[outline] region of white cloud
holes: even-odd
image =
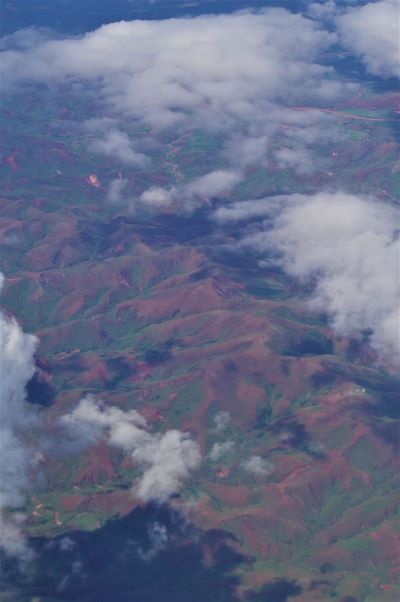
[[[293,168],[300,174],[307,174],[313,172],[313,160],[304,148],[281,148],[275,152],[275,156],[278,161],[279,166],[284,168],[286,167]]]
[[[265,124],[261,131],[253,132],[250,126],[245,133],[233,132],[228,139],[225,145],[222,155],[229,163],[241,169],[249,165],[262,164],[266,164],[266,154],[269,147],[269,140],[275,130],[277,121],[272,118],[271,123],[269,127]]]
[[[326,34],[317,31],[316,26],[300,16],[291,15],[285,11],[266,11],[258,15],[250,14],[222,15],[160,21],[133,21],[108,24],[80,38],[57,40],[32,39],[28,53],[24,54],[21,48],[5,51],[3,62],[3,68],[8,81],[28,80],[53,81],[66,78],[95,80],[102,77],[101,88],[106,97],[112,97],[112,103],[129,111],[136,111],[144,117],[160,110],[187,110],[207,100],[215,105],[223,100],[245,103],[251,96],[252,90],[244,91],[245,81],[254,86],[256,78],[269,74],[268,82],[257,85],[273,93],[285,86],[280,75],[280,65],[298,49],[298,71],[304,59],[308,70],[308,54],[316,50],[325,40]],[[295,24],[296,30],[289,31]],[[225,87],[230,82],[230,90]]]
[[[368,199],[349,194],[322,192],[312,196],[298,194],[270,199],[273,227],[270,221],[265,229],[244,238],[242,244],[264,252],[272,250],[280,254],[280,262],[287,273],[303,281],[316,283],[310,299],[310,307],[328,314],[333,328],[340,335],[353,335],[368,329],[372,330],[371,343],[386,360],[393,361],[399,356],[399,266],[398,213],[392,206],[372,198]],[[228,219],[230,211],[220,214],[220,219]],[[236,217],[240,212],[240,206],[236,211]],[[246,215],[244,206],[242,212]]]
[[[337,18],[337,25],[344,44],[362,58],[368,70],[375,75],[384,76],[399,76],[400,72],[399,66],[400,50],[400,6],[398,0],[381,0],[352,8]]]
[[[33,557],[23,534],[24,515],[18,509],[23,506],[31,484],[32,474],[38,458],[37,441],[27,442],[34,428],[40,426],[38,416],[33,407],[26,403],[25,386],[35,371],[34,354],[38,341],[36,337],[24,333],[15,320],[0,312],[0,459],[0,546],[8,555],[17,557],[22,561],[27,561]],[[125,412],[116,407],[108,407],[87,397],[71,413],[61,417],[60,422],[62,429],[58,437],[58,446],[69,452],[83,449],[106,435],[108,444],[121,449],[130,454],[135,463],[141,467],[142,475],[136,484],[135,493],[143,500],[167,501],[170,496],[180,490],[183,482],[199,464],[201,459],[199,448],[187,433],[176,430],[152,434],[148,432],[146,420],[134,410]],[[4,278],[0,273],[0,286]]]
[[[26,402],[25,386],[35,371],[34,354],[38,341],[33,335],[24,333],[14,318],[9,317],[0,311],[0,378],[1,382],[0,393],[0,545],[7,554],[18,557],[22,561],[30,559],[31,554],[23,534],[23,515],[17,511],[24,503],[31,481],[31,475],[35,462],[35,456],[24,442],[24,439],[36,423],[37,419],[35,412]],[[5,277],[0,273],[0,291]]]
[[[173,201],[177,191],[174,187],[169,190],[161,187],[156,186],[152,186],[142,193],[139,200],[145,204],[154,207],[158,207],[169,206]]]
[[[82,400],[76,408],[69,414],[62,417],[60,421],[73,443],[79,444],[94,442],[105,434],[109,445],[117,447],[130,454],[134,462],[138,464],[143,470],[143,474],[135,485],[134,491],[136,495],[144,501],[155,500],[161,502],[167,501],[169,497],[180,490],[182,483],[199,464],[201,459],[198,445],[192,440],[188,434],[177,430],[171,430],[163,434],[152,434],[148,432],[145,419],[134,410],[125,412],[116,407],[109,407],[89,397]]]
[[[49,37],[53,33],[48,28],[27,27],[0,38],[0,50],[3,51],[11,48],[30,51],[34,48],[48,41]]]
[[[163,436],[154,437],[146,446],[138,447],[132,452],[132,458],[147,468],[138,483],[137,492],[140,498],[145,500],[154,499],[161,501],[165,501],[174,493],[179,491],[182,481],[188,477],[191,470],[197,467],[200,462],[200,454],[198,446],[188,435],[177,430],[166,431]]]
[[[229,426],[231,422],[231,417],[229,412],[225,411],[219,411],[214,415],[213,420],[215,427],[218,432],[222,432],[226,430]]]
[[[270,198],[266,197],[267,198],[232,203],[226,206],[220,207],[213,212],[213,217],[217,222],[221,224],[249,219],[260,216],[267,216],[271,214],[273,206],[275,206],[275,197]]]
[[[339,139],[343,139],[344,134],[335,128],[329,127],[332,116],[318,110],[312,111],[295,110],[281,103],[269,106],[263,120],[257,119],[247,124],[245,129],[241,123],[231,131],[227,138],[221,155],[231,165],[239,169],[249,166],[259,165],[267,167],[272,164],[275,170],[277,161],[282,168],[289,167],[301,175],[321,170],[322,157],[319,150],[324,149],[322,155],[326,154],[326,144],[331,145]],[[326,80],[326,85],[332,86],[332,96],[336,96],[340,90],[334,88],[339,85],[336,79]],[[299,94],[299,103],[302,101]]]
[[[230,170],[215,170],[197,178],[186,184],[179,187],[172,187],[168,189],[156,186],[152,186],[141,194],[139,201],[147,205],[154,207],[159,207],[168,206],[174,202],[177,202],[189,211],[194,209],[202,200],[220,196],[226,196],[243,178],[242,174],[238,172]]]
[[[138,547],[138,554],[141,559],[145,561],[149,561],[156,557],[168,544],[168,540],[169,540],[167,528],[164,524],[157,522],[153,522],[148,526],[147,530],[148,540],[148,544],[146,548]]]
[[[66,536],[61,539],[58,542],[60,550],[64,552],[68,552],[72,550],[76,547],[76,544],[73,539],[72,539],[68,536]]]
[[[224,442],[218,442],[214,443],[209,454],[209,456],[212,461],[216,461],[233,449],[234,445],[234,441],[229,440]]]
[[[30,81],[50,83],[77,82],[91,94],[96,93],[100,109],[103,102],[108,115],[108,124],[100,139],[90,143],[92,151],[114,156],[129,165],[140,166],[144,164],[143,153],[139,152],[123,128],[130,119],[142,121],[154,131],[165,128],[190,130],[199,127],[230,134],[235,126],[241,140],[239,152],[230,158],[231,164],[242,166],[263,161],[269,138],[280,124],[281,115],[276,112],[277,105],[289,107],[299,103],[331,101],[348,88],[335,77],[333,69],[317,63],[320,52],[335,40],[335,34],[323,30],[316,21],[283,9],[267,9],[256,12],[244,11],[238,13],[163,20],[122,22],[105,25],[79,38],[53,40],[31,35],[29,43],[21,46],[14,36],[7,40],[1,63],[3,87]],[[200,184],[213,186],[215,182],[205,180]],[[110,116],[115,117],[115,124],[111,123]]]
[[[243,469],[252,474],[258,476],[266,476],[271,472],[272,468],[272,464],[267,460],[257,455],[255,455],[250,458],[242,463],[241,466]]]
[[[149,160],[147,156],[135,150],[132,143],[127,134],[116,129],[112,129],[103,133],[102,137],[92,140],[88,145],[88,150],[96,154],[100,154],[118,159],[123,163],[132,167],[143,167],[147,164]]]
[[[335,0],[322,0],[320,1],[310,3],[307,9],[307,14],[314,18],[319,20],[328,19],[337,14],[337,6]]]
[[[190,198],[197,197],[195,196],[210,198],[220,195],[225,195],[237,184],[243,179],[243,176],[238,172],[226,170],[216,170],[196,179],[184,187],[182,193]]]
[[[123,194],[124,190],[127,186],[128,180],[121,178],[117,178],[112,180],[109,186],[107,193],[107,200],[112,203],[117,203],[123,201]]]

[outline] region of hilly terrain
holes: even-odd
[[[305,119],[321,118],[329,134],[314,143],[318,163],[314,170],[295,170],[280,162],[276,153],[289,148],[298,125],[282,121],[272,135],[267,164],[245,166],[243,179],[229,193],[189,195],[189,183],[205,173],[224,168],[221,136],[195,125],[187,132],[160,131],[136,122],[127,123],[126,131],[151,155],[151,165],[122,165],[117,157],[91,151],[92,131],[81,123],[106,112],[94,90],[84,95],[71,84],[54,84],[48,89],[34,83],[22,94],[16,88],[2,98],[0,268],[6,277],[1,299],[5,313],[15,316],[24,331],[37,335],[39,343],[35,357],[36,372],[26,387],[27,399],[43,420],[41,463],[25,505],[25,529],[35,556],[34,569],[21,573],[15,560],[4,558],[1,600],[34,601],[227,602],[324,602],[394,602],[398,596],[399,381],[393,368],[369,342],[368,324],[362,336],[339,336],[326,313],[313,309],[307,301],[311,285],[287,274],[272,252],[246,247],[242,238],[262,223],[259,214],[218,222],[218,210],[251,199],[274,203],[275,196],[333,189],[355,190],[396,207],[400,166],[398,160],[398,96],[390,90],[362,89],[329,107],[297,106],[293,109]],[[140,471],[131,457],[102,440],[70,454],[58,445],[58,421],[88,395],[126,412],[135,409],[157,435],[174,428],[189,434],[200,447],[202,462],[168,503],[144,502],[131,489]],[[178,191],[170,204],[141,202],[141,193],[152,185]]]

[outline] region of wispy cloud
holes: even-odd
[[[158,207],[167,206],[174,202],[176,202],[186,210],[191,211],[202,201],[211,199],[217,197],[226,197],[236,185],[243,179],[243,175],[239,172],[231,170],[215,170],[197,178],[186,184],[181,186],[175,186],[168,189],[156,186],[152,186],[141,194],[138,201],[152,207]]]
[[[148,539],[146,547],[140,546],[138,547],[137,551],[140,558],[145,561],[150,561],[158,555],[163,550],[168,546],[169,537],[167,527],[163,524],[157,521],[149,524],[147,530]]]
[[[138,166],[142,167],[148,163],[149,159],[143,154],[134,150],[132,143],[126,134],[118,130],[109,130],[100,137],[92,141],[88,146],[88,150],[96,154],[101,154],[107,156],[115,157],[121,161],[121,162],[130,166]]]
[[[229,412],[225,411],[219,411],[214,415],[213,420],[213,422],[217,432],[223,432],[228,428],[231,423],[231,416]]]
[[[124,201],[124,191],[128,183],[127,179],[120,178],[116,178],[111,181],[107,193],[107,200],[112,203],[116,203]]]

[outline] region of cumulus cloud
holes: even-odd
[[[345,14],[338,17],[337,24],[343,43],[361,57],[369,72],[379,76],[399,76],[400,34],[400,6],[398,0],[383,0],[376,2],[371,2],[362,6],[358,6],[348,10]]]
[[[143,472],[134,489],[135,494],[144,501],[154,500],[160,502],[165,502],[175,493],[179,491],[183,482],[200,463],[201,458],[198,445],[192,440],[188,434],[177,430],[171,430],[163,434],[152,434],[148,432],[145,419],[134,410],[125,412],[116,407],[108,407],[92,398],[87,396],[70,414],[61,417],[61,423],[67,434],[74,444],[87,444],[98,440],[105,435],[109,445],[121,449],[130,454],[133,461],[141,468]]]
[[[234,441],[229,440],[224,442],[218,442],[214,443],[209,454],[209,456],[212,461],[216,461],[233,449],[234,445]]]
[[[307,14],[313,18],[320,20],[329,19],[333,16],[337,14],[337,6],[335,0],[319,0],[321,1],[311,2],[307,9]]]
[[[25,27],[11,34],[4,36],[0,39],[0,51],[7,50],[11,48],[16,49],[30,51],[34,48],[48,41],[49,37],[53,35],[52,31],[46,28],[32,27]]]
[[[258,476],[266,476],[271,472],[272,468],[272,464],[267,460],[258,455],[254,455],[247,460],[242,463],[241,466],[243,469],[252,474]]]
[[[313,292],[310,299],[310,307],[328,314],[333,328],[340,335],[351,335],[371,330],[370,344],[385,358],[391,361],[399,357],[399,264],[398,213],[392,206],[372,198],[363,198],[352,194],[322,192],[311,196],[297,194],[269,200],[273,220],[266,221],[262,230],[243,238],[242,244],[263,253],[274,251],[280,254],[279,262],[288,274],[308,284],[313,284]],[[221,220],[263,212],[268,212],[268,203],[262,201],[253,210],[239,204],[216,215]]]
[[[154,499],[160,501],[165,501],[174,493],[179,491],[182,481],[188,477],[191,470],[197,467],[200,462],[200,452],[197,444],[190,439],[188,435],[176,430],[171,430],[160,437],[156,437],[146,446],[136,448],[132,453],[132,458],[140,464],[147,468],[138,484],[137,491],[139,497],[144,500]]]
[[[25,386],[35,372],[34,353],[38,343],[37,337],[24,333],[14,318],[9,317],[0,311],[0,378],[1,382],[0,393],[0,546],[8,555],[17,557],[23,561],[29,560],[31,554],[23,534],[24,515],[17,510],[22,507],[31,482],[31,475],[35,462],[35,457],[24,440],[38,420],[33,409],[26,402]],[[0,291],[5,277],[0,273]]]
[[[173,201],[177,193],[177,189],[174,187],[168,190],[164,188],[157,186],[152,186],[142,193],[139,199],[142,203],[152,207],[158,207],[169,206]]]

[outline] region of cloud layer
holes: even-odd
[[[81,38],[40,41],[33,35],[31,47],[9,50],[4,53],[2,62],[5,81],[9,83],[24,80],[51,82],[82,79],[98,83],[104,99],[117,111],[135,115],[152,126],[163,127],[177,124],[199,109],[204,117],[217,114],[219,125],[221,115],[245,118],[250,112],[255,118],[257,110],[273,99],[286,98],[301,89],[304,95],[330,97],[335,90],[331,83],[320,76],[330,71],[313,61],[320,49],[331,42],[332,35],[319,29],[317,24],[299,14],[294,14],[282,9],[269,9],[257,13],[245,12],[215,16],[209,15],[193,18],[158,21],[142,21],[122,22],[105,25]]]
[[[304,171],[309,169],[313,162],[301,155],[309,125],[304,115],[290,110],[293,105],[307,103],[326,103],[335,99],[350,87],[337,78],[333,69],[318,62],[320,52],[335,41],[335,34],[324,30],[315,20],[281,9],[271,9],[156,21],[133,21],[108,24],[79,38],[68,39],[46,39],[45,34],[30,32],[21,45],[21,33],[7,38],[0,66],[4,88],[33,81],[49,84],[75,84],[79,94],[94,95],[101,119],[90,119],[85,129],[100,128],[89,146],[89,151],[114,157],[124,165],[141,168],[146,164],[146,157],[126,130],[126,124],[137,120],[154,134],[166,128],[179,132],[206,127],[227,137],[224,154],[225,161],[237,168],[265,161],[270,138],[281,124],[290,122],[303,130],[304,136],[292,141],[295,148],[280,151],[279,161]],[[314,122],[325,118],[321,115],[313,116]],[[214,182],[203,181],[202,188]],[[162,205],[161,199],[153,203]]]

